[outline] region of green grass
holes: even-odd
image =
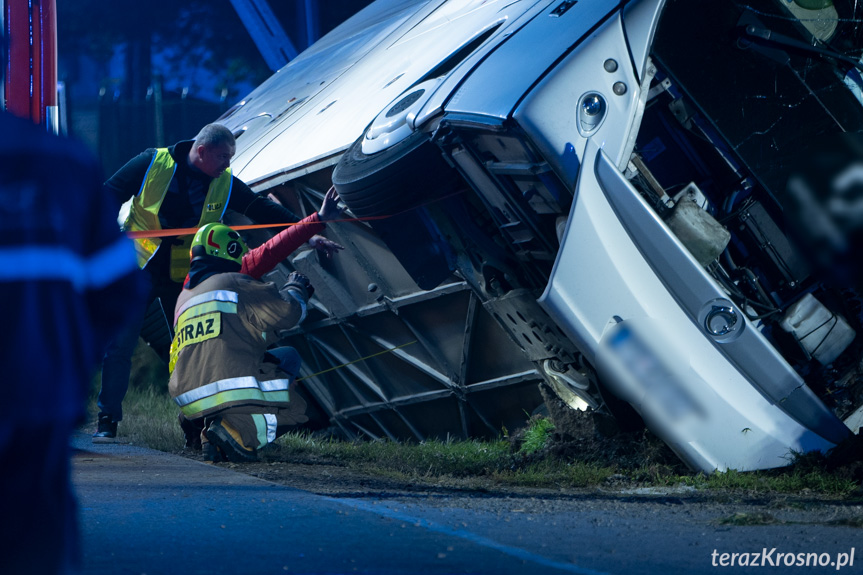
[[[120,426],[121,434],[127,438],[131,443],[142,445],[158,450],[172,452],[182,448],[184,441],[183,434],[176,419],[180,408],[168,397],[167,391],[161,391],[131,387],[124,403],[124,418]]]
[[[184,442],[183,435],[177,420],[178,408],[168,395],[167,389],[168,373],[164,365],[149,347],[140,342],[133,357],[133,365],[129,389],[123,403],[123,419],[118,428],[118,436],[120,440],[162,451],[173,452],[180,450]],[[98,374],[92,382],[89,409],[91,423],[90,427],[94,428],[98,410],[96,403],[100,382]]]
[[[807,469],[803,466],[792,466],[787,469],[756,472],[739,472],[734,470],[709,475],[699,474],[681,478],[681,483],[701,488],[742,490],[757,493],[801,493],[842,495],[851,493],[860,485],[857,481],[819,469]]]
[[[330,439],[317,439],[305,432],[294,432],[281,437],[268,455],[268,460],[277,460],[288,454],[292,457],[321,457],[345,463],[368,473],[404,480],[417,480],[435,483],[444,480],[459,480],[482,479],[496,484],[541,487],[565,487],[574,488],[595,486],[614,473],[614,469],[584,462],[568,462],[546,459],[536,462],[528,462],[517,453],[513,453],[511,445],[508,441],[451,440],[447,441],[431,440],[418,443],[398,443],[390,441],[364,441],[352,442]]]
[[[369,441],[349,442],[330,439],[319,440],[306,433],[299,432],[288,434],[279,439],[278,445],[294,454],[319,455],[353,463],[375,463],[383,467],[409,472],[413,474],[429,476],[448,474],[460,476],[487,475],[498,469],[509,452],[508,444],[503,441],[490,442],[474,441],[447,441],[431,440],[420,443],[399,443],[388,441]]]
[[[524,441],[519,449],[519,453],[527,455],[538,452],[547,446],[554,430],[554,425],[550,419],[543,417],[528,420],[528,424],[524,434]]]
[[[818,458],[809,456],[798,458],[793,465],[783,469],[743,473],[732,470],[708,475],[683,471],[680,465],[670,464],[659,455],[649,455],[643,463],[627,467],[614,458],[603,460],[586,457],[577,450],[562,455],[551,448],[554,442],[554,427],[549,419],[532,418],[517,439],[506,437],[491,441],[469,440],[431,440],[418,443],[398,443],[390,441],[344,441],[319,437],[306,432],[289,433],[281,438],[263,453],[267,462],[307,460],[339,463],[369,474],[403,480],[431,483],[456,482],[465,487],[495,485],[546,488],[651,487],[691,486],[697,489],[752,494],[803,494],[838,497],[859,496],[859,482],[840,473],[827,471]],[[170,452],[179,452],[183,444],[183,436],[177,421],[178,409],[167,393],[167,372],[145,362],[145,371],[136,368],[124,406],[124,419],[120,426],[120,438],[135,444]],[[91,407],[92,420],[95,421],[95,392],[98,388],[96,381]]]
[[[146,388],[130,387],[123,404],[124,416],[118,427],[118,440],[162,451],[173,452],[180,450],[184,442],[183,435],[177,420],[178,408],[165,391]],[[86,430],[95,429],[96,415],[98,411],[94,394],[91,398],[89,409],[91,423]]]

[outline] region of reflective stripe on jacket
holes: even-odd
[[[217,290],[201,294],[185,302],[185,304],[177,309],[178,316],[174,326],[174,336],[170,349],[169,372],[173,372],[179,351],[187,345],[216,337],[221,333],[221,312],[237,314],[238,293],[229,291]]]
[[[252,401],[258,403],[288,403],[290,378],[265,381],[258,381],[255,377],[247,376],[217,381],[177,396],[175,400],[186,417],[192,419],[200,416],[206,411],[213,411],[226,404],[232,404],[246,403]]]
[[[124,227],[125,231],[145,231],[162,229],[158,214],[166,193],[176,170],[176,163],[167,148],[158,148],[146,173],[139,192],[133,199]],[[231,169],[229,168],[212,181],[207,192],[198,226],[219,221],[223,216],[229,200],[233,181]],[[189,252],[192,236],[181,237],[183,244],[172,246],[171,269],[171,278],[181,282],[188,272],[189,264]],[[156,252],[161,244],[161,238],[140,238],[135,240],[139,268],[143,268]]]
[[[241,273],[220,273],[208,278],[192,289],[184,289],[178,299],[175,316],[177,320],[171,354],[172,371],[168,390],[188,419],[205,417],[231,409],[231,413],[264,414],[294,408],[293,402],[289,402],[289,377],[274,364],[264,361],[268,342],[277,340],[276,332],[292,328],[300,318],[302,307],[295,302],[283,300],[274,284],[261,282]],[[298,402],[299,418],[305,406]]]

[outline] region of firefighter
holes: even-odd
[[[260,246],[250,250],[243,255],[240,273],[259,279],[281,262],[312,237],[322,232],[327,222],[340,217],[344,208],[339,206],[339,196],[335,188],[331,187],[326,194],[320,209],[295,225],[285,229]],[[203,418],[187,418],[182,411],[177,416],[185,437],[185,448],[200,452],[208,441],[206,437]],[[285,371],[294,374],[298,373],[301,362],[298,354],[290,347],[269,351],[267,357],[274,364],[284,363]],[[202,281],[201,276],[213,274],[213,260],[201,260],[205,263],[209,261],[211,265],[192,264],[190,273],[184,283],[184,288],[188,289]],[[171,355],[169,368],[173,370],[178,351],[175,346]],[[208,445],[204,455],[209,460],[213,459],[212,445]],[[297,388],[295,395],[302,395],[303,391]],[[185,334],[177,333],[178,338],[184,338]],[[174,324],[176,329],[177,318],[175,315]]]
[[[285,347],[267,350],[278,339],[277,332],[291,328],[303,320],[313,289],[306,277],[293,271],[282,289],[258,279],[320,229],[322,222],[339,217],[338,195],[332,187],[328,192],[320,211],[282,232],[265,244],[250,252],[241,236],[229,227],[219,223],[208,224],[199,229],[192,242],[190,272],[175,309],[175,336],[171,347],[169,392],[181,409],[181,419],[188,447],[194,440],[194,430],[203,429],[205,459],[217,459],[215,448],[233,462],[255,460],[257,451],[293,426],[306,422],[306,403],[292,384],[299,370],[300,358],[294,349]]]
[[[182,141],[170,147],[146,150],[128,162],[104,184],[121,204],[132,198],[131,207],[124,226],[127,231],[145,231],[165,229],[199,227],[205,224],[220,221],[229,210],[242,214],[259,223],[282,223],[295,222],[299,219],[288,209],[255,193],[231,173],[230,162],[236,150],[235,138],[228,128],[219,124],[209,124],[202,129],[193,141]],[[115,338],[107,348],[103,360],[101,386],[98,402],[98,428],[93,437],[94,443],[115,441],[118,423],[122,418],[122,402],[128,388],[132,357],[138,338],[145,311],[155,300],[159,300],[165,313],[171,313],[188,271],[190,235],[178,239],[136,238],[137,261],[151,287],[144,306],[128,310],[135,324]],[[308,243],[328,256],[337,252],[341,246],[320,236],[313,236]]]

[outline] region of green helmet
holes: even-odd
[[[223,259],[242,265],[243,255],[247,252],[248,248],[239,233],[222,223],[211,223],[199,228],[193,239],[190,254],[193,261],[197,258],[206,255],[214,256]]]

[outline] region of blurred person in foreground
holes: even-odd
[[[175,309],[175,336],[171,349],[169,392],[181,409],[180,421],[186,436],[186,447],[202,446],[206,460],[252,461],[256,459],[258,450],[297,425],[306,422],[306,403],[294,385],[301,363],[299,355],[293,347],[269,347],[279,341],[278,331],[292,328],[303,320],[313,289],[306,277],[292,271],[283,287],[260,281],[261,277],[324,227],[324,223],[341,215],[336,189],[330,188],[319,211],[283,231],[261,246],[249,251],[240,234],[223,224],[207,224],[198,231],[192,242],[190,272]]]
[[[117,333],[128,306],[140,305],[144,294],[137,278],[133,243],[121,234],[115,218],[119,205],[102,190],[100,168],[95,159],[83,152],[83,146],[46,133],[44,128],[0,111],[0,228],[0,287],[6,328],[2,348],[2,402],[0,406],[0,572],[5,575],[79,573],[81,561],[75,502],[70,481],[70,437],[78,424],[84,423],[90,381],[107,341]]]
[[[230,211],[241,214],[260,224],[292,223],[299,219],[294,213],[280,204],[255,193],[232,173],[230,163],[236,151],[235,137],[226,126],[208,123],[193,140],[185,140],[166,148],[149,148],[129,161],[106,182],[105,186],[121,204],[133,198],[124,226],[127,231],[148,231],[168,229],[195,228],[220,221]],[[150,285],[149,295],[142,306],[125,311],[135,322],[110,343],[103,359],[101,388],[98,399],[98,428],[93,437],[93,443],[116,441],[118,423],[123,418],[122,403],[128,389],[132,358],[146,310],[157,299],[165,314],[171,314],[189,268],[190,235],[176,237],[135,239],[138,263]],[[308,244],[328,256],[344,248],[322,236],[308,237]]]

